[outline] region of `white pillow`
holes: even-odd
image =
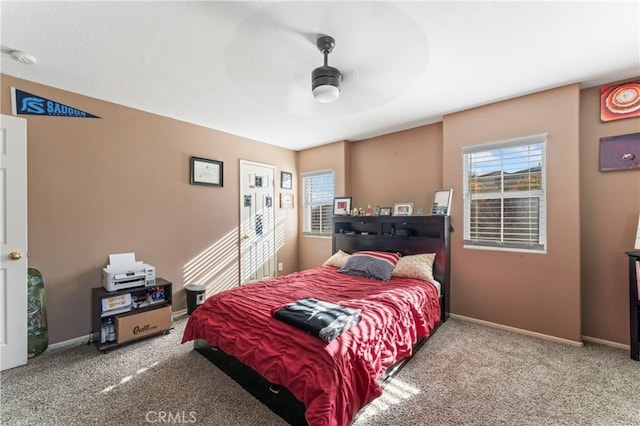
[[[433,264],[436,254],[434,253],[425,253],[425,254],[402,256],[393,270],[392,277],[399,277],[419,279],[430,282],[436,281],[433,275]]]
[[[339,268],[345,267],[344,266],[351,256],[351,255],[341,250],[339,250],[329,258],[323,265],[326,266],[333,266]]]

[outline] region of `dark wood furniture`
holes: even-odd
[[[640,361],[640,338],[639,333],[640,311],[640,301],[638,293],[638,281],[640,278],[637,272],[637,265],[640,260],[640,250],[626,252],[629,260],[629,299],[630,305],[629,309],[630,321],[630,340],[631,358],[637,361]]]
[[[115,329],[116,335],[116,339],[112,342],[103,342],[101,338],[101,331],[102,325],[105,321],[110,320],[115,323],[117,318],[121,318],[144,314],[164,308],[172,306],[172,283],[162,278],[157,277],[155,286],[146,287],[144,286],[135,287],[109,292],[103,287],[97,287],[92,289],[92,340],[100,351],[104,353],[112,349],[137,341],[150,337],[170,333],[171,325],[148,331],[143,331],[140,337],[133,338],[124,342],[118,343],[118,335],[119,330]],[[103,312],[102,305],[102,300],[111,297],[123,295],[128,293],[132,295],[145,295],[151,291],[156,287],[164,287],[164,301],[124,312],[116,313]],[[143,324],[140,328],[144,328]]]
[[[441,283],[441,320],[432,333],[449,317],[450,238],[451,227],[449,216],[372,216],[368,217],[336,216],[333,219],[333,252],[340,250],[347,252],[366,250],[396,251],[405,255],[425,253],[436,253],[434,268],[434,277]],[[194,340],[194,349],[204,356],[275,413],[292,425],[306,425],[305,406],[285,387],[271,383],[254,370],[218,348],[212,347],[203,340]],[[388,368],[382,380],[382,386],[400,370],[412,358],[407,358]],[[414,354],[427,340],[422,338],[414,347]]]
[[[395,252],[399,252],[405,255],[425,253],[436,253],[434,268],[434,277],[441,285],[441,318],[444,322],[449,316],[450,300],[449,296],[450,284],[450,233],[453,229],[450,224],[450,217],[442,214],[432,216],[333,216],[333,241],[332,248],[334,253],[340,249],[349,253],[361,250],[377,250]]]

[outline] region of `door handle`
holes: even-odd
[[[17,260],[21,259],[22,255],[20,252],[10,252],[8,256],[10,260]]]

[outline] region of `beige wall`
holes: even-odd
[[[301,177],[303,173],[324,170],[333,170],[335,182],[335,197],[350,196],[350,171],[348,165],[350,154],[350,143],[342,141],[305,150],[298,152],[297,159],[298,178],[299,186],[301,186]],[[300,229],[298,245],[300,252],[298,265],[300,270],[312,268],[320,265],[331,256],[332,240],[326,237],[316,237],[304,236]],[[295,203],[298,210],[300,227],[302,226],[300,203]],[[299,201],[302,194],[299,190]]]
[[[351,148],[351,185],[354,206],[366,208],[370,202],[372,206],[393,207],[395,203],[413,202],[414,213],[421,208],[426,215],[430,211],[434,190],[442,188],[443,165],[442,160],[442,123],[437,123],[358,142],[353,142]]]
[[[625,250],[631,248],[640,206],[640,179],[638,171],[598,172],[598,138],[640,131],[640,118],[603,123],[599,119],[598,87],[581,91],[576,84],[445,116],[444,122],[357,142],[340,142],[295,152],[2,75],[2,114],[11,114],[9,87],[14,86],[103,117],[98,120],[43,117],[28,117],[29,264],[44,271],[49,309],[50,336],[53,343],[89,333],[90,287],[100,286],[100,271],[109,253],[131,251],[158,268],[158,275],[175,282],[175,309],[185,308],[183,285],[200,277],[189,275],[189,265],[210,261],[217,273],[207,281],[212,293],[237,283],[238,170],[240,158],[276,165],[277,182],[281,170],[294,173],[295,210],[280,210],[277,216],[285,237],[277,252],[278,261],[285,264],[281,274],[317,266],[331,254],[331,239],[303,237],[298,232],[301,173],[332,168],[336,174],[336,196],[352,196],[356,205],[392,206],[396,202],[412,202],[427,213],[435,188],[454,187],[452,250],[452,313],[577,341],[581,335],[628,344],[628,311]],[[547,173],[549,238],[547,255],[474,250],[462,248],[462,146],[542,133],[548,132]],[[188,185],[188,158],[192,155],[225,161],[224,189]]]
[[[207,284],[210,293],[238,284],[238,276],[239,160],[244,159],[276,165],[277,183],[280,170],[296,172],[295,152],[217,131],[2,75],[2,114],[11,114],[10,86],[98,115],[100,119],[24,116],[27,120],[28,142],[28,223],[29,265],[40,269],[45,279],[50,341],[55,343],[90,333],[90,290],[101,285],[102,270],[110,253],[135,252],[138,259],[155,265],[158,275],[174,283],[174,310],[186,308],[184,285],[194,281]],[[197,156],[224,161],[224,188],[189,185],[189,156]],[[297,216],[293,210],[279,211],[280,226],[285,235],[276,257],[285,265],[285,272],[293,272],[297,266]]]
[[[633,248],[640,210],[640,170],[599,172],[599,138],[640,132],[640,117],[606,122],[600,121],[599,87],[581,91],[580,128],[580,185],[581,203],[580,207],[582,235],[581,245],[582,267],[582,291],[583,335],[604,340],[629,344],[628,259],[624,252]]]
[[[385,205],[407,201],[426,210],[430,207],[433,190],[444,187],[454,187],[452,251],[452,313],[580,342],[582,335],[622,344],[629,344],[626,256],[622,253],[632,247],[640,206],[640,178],[637,171],[598,172],[598,138],[640,131],[640,118],[604,123],[599,120],[599,87],[580,91],[578,84],[564,87],[449,115],[440,123],[348,144],[350,152],[344,173],[350,177],[351,190],[337,195],[351,195],[356,206]],[[549,234],[547,255],[463,249],[462,244],[462,146],[548,132],[547,161],[548,224]],[[339,169],[343,158],[333,147],[299,152],[299,164],[315,160]],[[303,266],[314,266],[323,260],[330,249],[330,241],[312,244],[300,241],[301,260],[311,253],[314,260]]]
[[[444,118],[444,185],[453,188],[452,224],[455,230],[452,236],[451,310],[456,314],[575,341],[581,341],[580,282],[579,127],[579,85],[571,85],[554,90],[550,90],[449,115]],[[462,147],[536,134],[548,133],[546,153],[547,163],[546,177],[547,211],[547,254],[539,254],[469,249],[463,248]]]

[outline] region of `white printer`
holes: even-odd
[[[134,287],[145,286],[155,286],[155,267],[135,260],[135,253],[123,253],[121,254],[113,254],[109,255],[109,263],[106,268],[103,268],[103,286],[108,291],[115,291]]]

